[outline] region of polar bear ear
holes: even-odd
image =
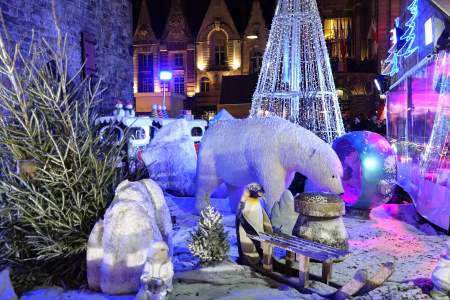
[[[120,191],[124,189],[128,186],[130,182],[127,180],[125,180],[121,182],[117,187],[115,191],[115,194],[119,193]]]

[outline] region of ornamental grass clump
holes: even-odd
[[[26,53],[21,50],[21,44],[11,45],[5,30],[0,31],[0,234],[0,269],[9,266],[15,287],[19,292],[43,285],[61,285],[65,287],[79,287],[86,282],[85,268],[87,240],[96,221],[103,215],[120,176],[117,166],[122,159],[121,152],[122,145],[113,140],[114,136],[106,134],[100,139],[95,125],[96,111],[99,96],[102,92],[100,82],[94,83],[80,76],[81,70],[75,74],[69,74],[66,38],[64,38],[56,25],[58,34],[56,41],[41,40],[33,42]]]

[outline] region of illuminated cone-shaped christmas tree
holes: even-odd
[[[285,118],[314,132],[324,140],[330,143],[338,136],[344,134],[344,129],[327,50],[316,0],[279,0],[265,53],[257,87],[253,97],[251,116],[274,115]]]

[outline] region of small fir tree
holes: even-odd
[[[218,263],[228,258],[228,255],[230,247],[228,239],[228,235],[225,231],[222,222],[222,215],[211,206],[207,206],[201,213],[201,217],[196,231],[192,233],[188,246],[191,253],[196,257],[200,259],[201,263],[206,264]]]

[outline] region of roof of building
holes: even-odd
[[[448,0],[431,0],[434,4],[440,8],[445,14],[450,17],[450,1]]]
[[[181,4],[183,7],[188,24],[194,36],[196,36],[201,25],[210,3],[210,0],[181,0]],[[169,13],[171,1],[153,0],[145,0],[149,11],[151,20],[155,34],[159,38],[162,36]],[[225,0],[228,8],[239,33],[243,35],[250,17],[250,13],[252,8],[253,0]],[[274,12],[276,3],[276,0],[265,0],[260,1],[266,23],[268,27],[270,26]],[[134,26],[136,27],[142,3],[142,0],[132,0],[134,4],[134,9],[135,21]]]
[[[221,91],[220,104],[239,104],[250,103],[252,99],[255,88],[256,89],[258,78],[257,73],[252,75],[226,76],[222,77],[222,86]]]

